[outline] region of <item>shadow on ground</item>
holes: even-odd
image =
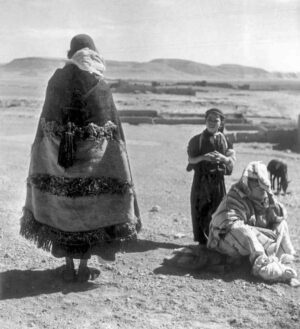
[[[198,256],[194,255],[192,259],[188,259],[180,263],[180,260],[176,257],[169,259],[162,260],[162,264],[154,270],[154,274],[182,276],[186,276],[188,275],[200,280],[205,280],[220,279],[224,281],[229,282],[239,279],[251,282],[255,282],[258,280],[251,275],[251,267],[247,258],[241,259],[237,264],[228,262],[227,257],[216,252],[204,248]],[[139,240],[135,241],[116,242],[103,246],[98,246],[94,248],[93,253],[105,260],[114,261],[117,252],[134,253],[140,253],[161,248],[174,250],[186,247],[192,248],[194,250],[200,249],[198,245],[183,246],[182,244],[178,244],[167,242],[160,242],[148,240]]]
[[[247,257],[236,259],[221,254],[213,250],[208,249],[204,246],[190,245],[192,246],[184,247],[174,251],[168,258],[164,259],[162,265],[154,270],[154,274],[185,276],[189,275],[196,279],[205,280],[220,279],[227,282],[233,281],[237,279],[243,279],[247,281],[257,280],[251,276],[251,266]]]
[[[99,256],[105,260],[114,261],[116,253],[120,252],[129,253],[136,253],[159,249],[159,248],[166,249],[176,249],[182,247],[182,245],[166,242],[160,242],[148,240],[141,240],[139,239],[135,241],[128,241],[116,242],[108,243],[104,245],[98,245],[93,248],[92,253],[94,255]]]
[[[0,300],[29,297],[44,294],[49,294],[59,292],[66,294],[73,292],[85,291],[95,289],[99,286],[98,285],[90,282],[81,283],[75,282],[67,283],[61,279],[62,266],[56,269],[38,270],[12,270],[0,273]]]
[[[12,270],[0,273],[0,300],[29,297],[44,294],[49,294],[59,292],[66,294],[73,292],[77,292],[95,289],[98,288],[99,284],[91,282],[82,283],[74,282],[67,283],[61,279],[62,267],[54,269],[40,270]],[[154,250],[159,248],[174,249],[181,247],[181,245],[171,243],[157,242],[146,240],[138,240],[134,241],[117,242],[95,247],[93,250],[93,255],[99,256],[105,260],[114,261],[116,253],[120,252],[133,253],[145,252],[150,250]]]
[[[178,267],[170,264],[164,263],[159,267],[154,270],[155,274],[182,276],[190,276],[194,278],[200,280],[208,280],[219,279],[226,282],[231,282],[235,280],[240,279],[250,282],[256,282],[260,281],[251,275],[251,268],[247,262],[246,262],[238,266],[214,265],[204,266],[200,268],[186,267]]]

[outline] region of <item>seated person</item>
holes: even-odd
[[[242,175],[241,179],[237,183],[233,185],[228,193],[224,198],[216,211],[212,216],[212,220],[210,224],[207,246],[209,248],[231,257],[236,258],[243,256],[248,256],[252,266],[252,273],[257,276],[269,281],[290,281],[297,276],[296,272],[290,265],[295,255],[295,251],[291,242],[286,221],[286,211],[280,203],[276,201],[271,191],[269,177],[266,166],[260,162],[256,161],[248,164]]]

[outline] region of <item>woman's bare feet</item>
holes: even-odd
[[[76,277],[76,273],[74,267],[74,263],[72,258],[66,257],[66,264],[64,269],[62,275],[64,281],[69,282],[74,281]]]
[[[100,274],[100,270],[93,268],[88,267],[87,264],[87,260],[83,259],[81,259],[80,262],[78,269],[77,280],[80,282],[86,282],[89,280],[95,280]]]
[[[78,281],[81,282],[85,282],[89,280],[90,272],[88,267],[87,266],[87,260],[85,259],[81,259],[80,262],[78,269],[77,278]]]

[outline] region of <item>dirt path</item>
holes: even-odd
[[[93,257],[91,263],[101,269],[101,275],[96,281],[84,284],[74,283],[66,284],[60,279],[59,269],[63,262],[36,248],[18,235],[19,225],[18,221],[25,198],[25,182],[34,127],[34,118],[22,119],[22,124],[13,124],[5,117],[8,128],[0,142],[0,244],[0,327],[4,329],[31,328],[104,328],[199,328],[203,329],[234,328],[296,328],[300,326],[300,288],[296,289],[284,284],[266,284],[250,276],[247,266],[223,272],[202,271],[197,273],[173,268],[162,265],[163,259],[171,254],[173,249],[193,243],[189,207],[189,193],[192,176],[185,171],[186,161],[186,145],[189,138],[197,132],[197,127],[183,126],[134,126],[124,125],[131,163],[143,219],[143,229],[137,243],[124,245],[114,261],[106,261]],[[271,145],[263,144],[236,144],[238,161],[233,174],[227,181],[228,186],[239,178],[242,169],[250,160],[261,160],[266,163],[274,156],[288,160],[291,183],[289,196],[280,196],[282,202],[287,206],[292,239],[299,255],[300,251],[300,228],[299,224],[300,194],[299,155],[272,150]],[[298,256],[295,264],[300,275],[300,260]],[[159,206],[157,213],[149,211],[154,205]]]

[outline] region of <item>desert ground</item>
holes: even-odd
[[[187,162],[186,147],[189,139],[204,128],[200,126],[188,125],[123,125],[142,218],[143,227],[137,242],[120,245],[115,258],[110,257],[114,246],[101,257],[93,256],[91,264],[101,270],[101,275],[94,281],[86,283],[64,283],[59,275],[63,260],[54,258],[19,236],[19,222],[25,198],[25,187],[31,147],[44,97],[45,82],[9,81],[2,79],[0,83],[1,98],[0,117],[0,324],[2,329],[41,328],[100,329],[131,328],[193,328],[208,329],[231,328],[300,328],[300,288],[295,288],[283,283],[268,284],[252,276],[246,263],[242,266],[214,270],[207,268],[197,271],[176,268],[163,264],[164,258],[169,257],[176,248],[193,244],[189,200],[192,174],[185,171]],[[295,122],[300,111],[297,106],[300,100],[299,91],[238,91],[211,89],[193,96],[180,96],[141,94],[115,94],[114,99],[119,109],[153,109],[169,112],[188,112],[203,111],[212,106],[219,106],[226,112],[240,111],[245,114],[264,117],[268,115],[289,117]],[[274,150],[271,144],[234,144],[237,155],[237,161],[232,175],[225,178],[227,187],[238,180],[245,165],[251,160],[260,160],[267,164],[272,158],[280,158],[288,163],[290,184],[288,194],[277,196],[287,208],[291,238],[298,254],[294,265],[300,276],[300,181],[299,166],[300,154],[285,150]]]

